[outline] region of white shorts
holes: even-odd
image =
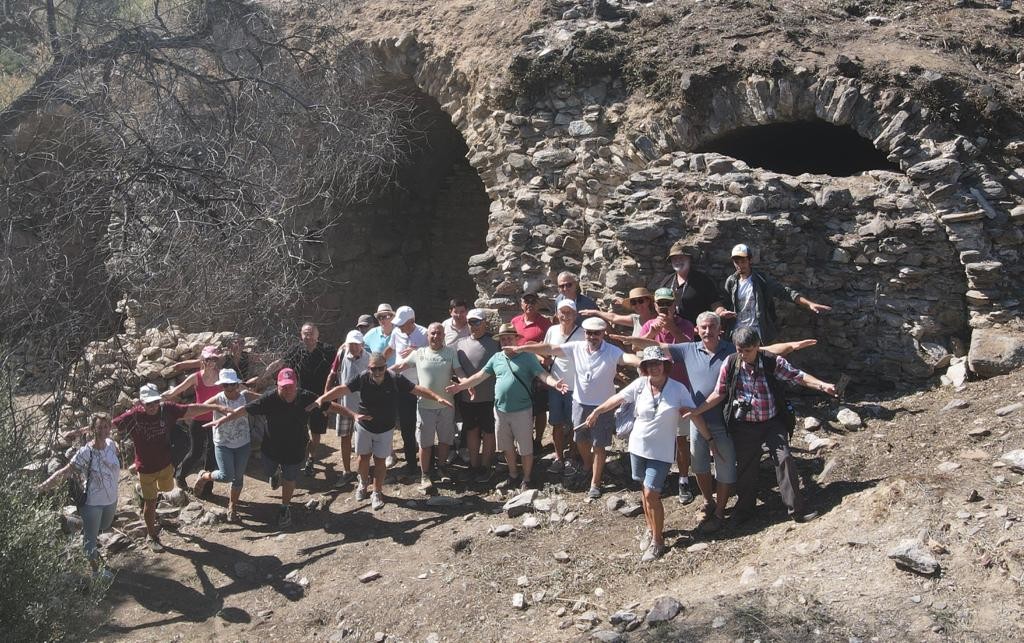
[[[368,455],[372,454],[374,458],[387,458],[392,453],[393,429],[380,433],[373,433],[367,430],[360,424],[356,422],[354,431],[353,446],[354,450],[357,455]]]
[[[454,409],[447,407],[443,407],[439,409],[425,409],[417,406],[416,440],[420,448],[429,448],[439,444],[453,445],[455,441],[455,432]]]
[[[517,447],[520,456],[529,456],[533,454],[533,441],[534,417],[532,407],[521,411],[513,412],[503,412],[495,409],[495,428],[496,448],[501,451],[510,451]]]

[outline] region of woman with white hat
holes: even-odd
[[[215,426],[212,431],[217,470],[211,471],[201,470],[195,485],[195,494],[200,497],[213,482],[231,482],[231,488],[229,497],[228,520],[235,523],[238,519],[237,508],[250,453],[251,441],[249,421],[247,417],[242,416]],[[259,397],[257,393],[242,389],[242,381],[233,369],[221,369],[216,383],[224,389],[206,403],[222,406],[223,412],[215,411],[212,416],[217,419]]]
[[[643,484],[642,497],[645,516],[651,535],[651,542],[645,548],[641,561],[648,562],[661,557],[665,551],[663,536],[664,510],[661,499],[661,489],[675,458],[676,442],[676,430],[682,409],[689,409],[693,399],[684,385],[668,377],[672,362],[659,345],[645,348],[640,359],[640,377],[594,409],[584,421],[589,428],[595,426],[600,416],[626,402],[633,403],[635,417],[628,443],[633,479]],[[711,444],[716,460],[719,456],[711,434],[703,420],[695,421],[700,416],[692,416],[700,434]]]

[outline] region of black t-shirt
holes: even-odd
[[[674,273],[669,274],[657,286],[662,287],[671,287],[675,295],[675,304],[677,314],[695,324],[697,316],[701,313],[711,309],[711,304],[723,301],[723,294],[714,281],[704,273],[691,269],[686,283],[680,286]]]
[[[243,351],[237,360],[231,354],[226,357],[222,368],[235,370],[240,379],[245,380],[249,378],[250,360],[250,354]]]
[[[372,433],[382,433],[394,428],[397,417],[397,404],[399,393],[409,394],[415,385],[402,375],[393,375],[387,372],[383,381],[379,385],[374,382],[370,373],[366,372],[350,380],[346,385],[350,391],[360,393],[359,413],[373,417],[369,422],[361,422],[365,429]]]
[[[323,391],[328,377],[333,360],[337,351],[337,347],[318,342],[313,350],[309,351],[301,343],[289,351],[284,358],[284,363],[296,371],[300,387],[313,391]]]
[[[308,439],[307,425],[310,415],[315,414],[324,415],[317,406],[310,411],[304,410],[317,399],[317,395],[307,390],[299,389],[294,401],[290,403],[281,398],[276,388],[255,400],[246,404],[245,408],[248,414],[266,416],[268,430],[262,444],[262,453],[278,464],[300,464],[305,458]]]

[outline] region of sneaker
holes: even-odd
[[[516,489],[520,487],[521,482],[519,477],[510,476],[505,480],[496,484],[496,488],[500,490],[511,489]]]
[[[149,537],[147,540],[147,545],[151,552],[156,553],[162,553],[164,550],[164,548],[158,537]]]
[[[385,504],[383,498],[382,493],[374,491],[371,496],[371,506],[372,510],[377,511],[383,508]]]
[[[314,477],[315,475],[314,467],[312,459],[307,459],[303,468],[303,474],[308,477]]]
[[[433,483],[429,476],[424,474],[421,477],[419,488],[420,492],[424,494],[430,494],[434,492],[435,488]]]
[[[452,480],[451,474],[446,466],[437,466],[437,473],[438,481],[442,484],[450,484]]]
[[[790,515],[791,519],[795,522],[799,523],[803,523],[808,522],[815,519],[819,515],[817,511],[811,511],[809,512],[802,512]]]
[[[364,486],[358,486],[355,492],[355,501],[360,502],[365,501],[368,497],[368,489]]]
[[[385,466],[388,468],[392,468],[397,464],[397,460],[394,454],[392,454],[386,457]]]
[[[289,506],[281,506],[278,517],[278,527],[288,527],[291,523],[291,515]]]
[[[561,460],[555,459],[550,465],[547,470],[548,474],[558,475],[562,475],[564,471],[565,467],[565,463]]]
[[[685,505],[692,503],[694,500],[694,496],[690,490],[688,484],[680,484],[678,490],[678,501],[680,504]]]
[[[270,476],[269,482],[271,490],[275,490],[279,488],[280,484],[280,473],[279,469],[275,468],[274,472]]]
[[[638,539],[639,543],[639,549],[641,553],[646,552],[650,547],[653,542],[653,535],[649,527],[647,527]]]
[[[572,460],[569,460],[564,462],[562,473],[563,477],[571,477],[575,476],[579,473],[579,469],[576,465]]]
[[[228,522],[232,523],[236,523],[240,522],[239,515],[236,508],[231,507],[228,512],[227,517]]]
[[[599,487],[595,486],[591,486],[586,496],[591,499],[597,499],[601,497],[602,493]]]
[[[206,490],[207,486],[211,481],[205,478],[208,472],[203,468],[199,473],[193,488],[193,492],[196,497],[201,497]]]
[[[494,472],[491,467],[481,467],[476,474],[474,478],[474,481],[479,484],[485,484],[489,483],[492,479]]]
[[[662,557],[666,550],[665,546],[657,544],[652,542],[643,554],[641,558],[641,562],[652,562]]]

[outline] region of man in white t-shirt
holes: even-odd
[[[384,355],[389,361],[393,357],[400,361],[408,358],[414,350],[428,345],[426,330],[423,326],[416,324],[414,310],[408,306],[400,306],[395,312],[393,320],[393,329]],[[403,442],[403,451],[406,459],[405,474],[413,477],[418,471],[418,447],[416,439],[416,411],[417,407],[416,396],[410,393],[404,393],[399,396],[398,409],[399,425]],[[415,385],[419,383],[415,369],[405,372],[405,377]]]
[[[358,330],[352,330],[347,334],[345,342],[339,348],[332,364],[328,379],[330,386],[343,385],[367,371],[369,364],[369,351],[365,349],[363,333]],[[354,420],[350,415],[342,413],[336,416],[336,432],[340,440],[341,463],[343,471],[337,485],[344,485],[353,479],[354,475],[351,469],[352,442],[354,429]],[[360,400],[360,392],[353,392],[340,398],[337,402],[349,410],[358,411]],[[366,487],[366,481],[360,481],[360,487]]]
[[[453,346],[460,340],[470,336],[470,328],[468,322],[468,306],[465,300],[455,298],[451,300],[449,304],[449,309],[450,317],[442,322],[444,331],[444,342],[446,346]]]
[[[552,427],[552,437],[555,449],[554,460],[548,470],[552,474],[570,476],[576,475],[577,471],[571,460],[565,457],[567,442],[564,432],[567,426],[572,427],[572,412],[573,390],[562,393],[549,387],[548,391],[549,421]],[[575,302],[571,299],[563,299],[557,303],[556,317],[557,323],[547,329],[543,343],[553,346],[560,346],[568,342],[584,340],[584,330],[577,323],[577,311]],[[568,357],[554,356],[547,358],[550,362],[550,373],[556,378],[572,384],[574,377],[573,362]]]
[[[618,365],[639,366],[641,360],[635,355],[629,354],[603,340],[608,324],[600,318],[592,317],[585,320],[582,325],[586,341],[575,341],[556,346],[548,344],[536,344],[505,348],[512,354],[523,352],[567,358],[572,362],[574,373],[571,387],[573,391],[572,418],[575,440],[586,471],[590,471],[590,486],[588,497],[595,499],[601,497],[601,484],[606,456],[606,449],[611,443],[614,432],[614,418],[610,415],[604,415],[591,427],[581,426],[588,415],[598,406],[614,394],[614,379]]]

